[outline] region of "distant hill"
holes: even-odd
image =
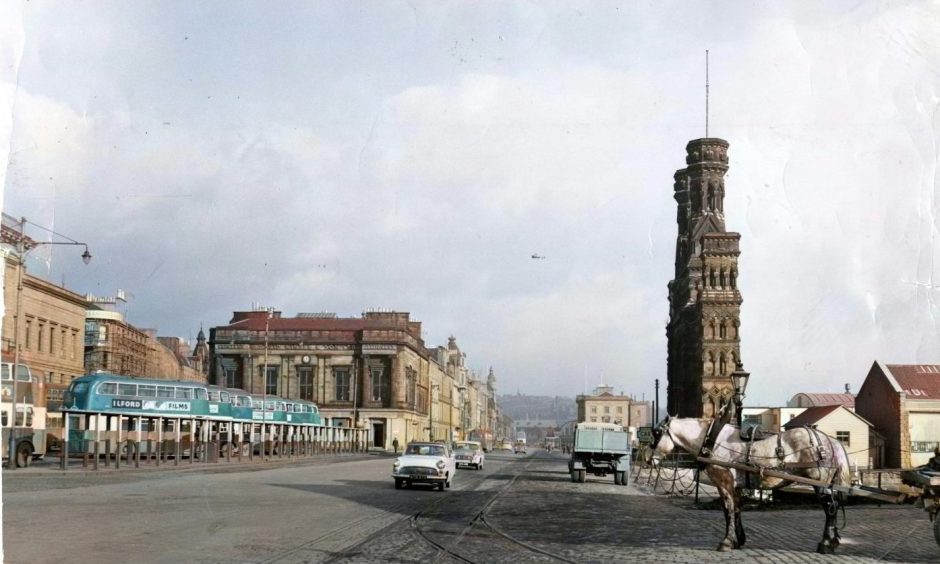
[[[504,413],[515,421],[530,420],[555,420],[558,425],[575,419],[577,415],[577,408],[574,398],[559,396],[540,396],[517,394],[513,395],[497,395],[497,401]]]

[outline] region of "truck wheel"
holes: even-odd
[[[628,484],[628,479],[626,471],[617,471],[614,478],[619,477],[619,485],[624,485],[624,486]]]
[[[15,453],[16,455],[15,459],[16,463],[16,467],[23,468],[29,466],[32,459],[32,449],[29,443],[25,442],[22,442],[17,445]]]
[[[621,485],[621,477],[622,473],[620,472],[616,472],[615,470],[614,475],[614,481],[615,485]]]
[[[933,524],[933,528],[934,536],[936,541],[940,546],[940,514],[934,514]]]
[[[586,471],[584,470],[579,470],[578,473],[578,482],[581,483],[585,483],[586,479]]]
[[[578,471],[576,470],[571,470],[570,473],[571,481],[575,483],[579,482],[578,481]]]

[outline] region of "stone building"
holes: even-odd
[[[611,423],[628,427],[643,427],[651,425],[651,407],[649,401],[637,401],[633,397],[621,394],[616,396],[613,392],[613,387],[608,385],[602,385],[595,388],[593,395],[581,394],[576,397],[578,422],[594,422]]]
[[[740,234],[726,231],[723,203],[725,193],[724,176],[728,169],[728,142],[717,138],[702,138],[687,143],[686,167],[675,172],[674,197],[677,203],[678,232],[675,256],[675,277],[668,285],[670,309],[666,332],[668,341],[667,362],[667,408],[669,414],[687,417],[712,416],[724,402],[729,401],[733,393],[730,377],[740,359],[740,309],[742,298],[737,286]]]
[[[39,376],[47,383],[66,384],[74,378],[83,374],[83,330],[87,303],[81,295],[24,272],[21,300],[22,320],[19,326],[20,363],[28,366],[35,376]],[[4,253],[4,312],[2,326],[2,352],[4,361],[12,362],[14,357],[13,338],[16,313],[17,261],[12,254]]]
[[[396,437],[401,445],[416,439],[427,439],[434,427],[429,409],[429,394],[433,382],[440,387],[434,392],[448,393],[439,365],[432,368],[432,360],[421,336],[421,322],[411,321],[408,312],[365,312],[358,318],[339,318],[332,314],[301,314],[288,318],[276,310],[235,311],[229,324],[211,328],[208,344],[211,354],[210,381],[217,384],[246,390],[251,393],[309,400],[318,404],[322,416],[334,426],[359,427],[368,431],[369,446],[388,450]],[[447,420],[446,413],[437,413],[437,423]]]
[[[173,338],[159,340],[154,330],[139,329],[126,322],[121,313],[92,306],[85,313],[84,356],[85,371],[90,372],[100,370],[128,376],[175,380],[206,382],[206,375],[194,367],[189,359],[177,353],[179,346],[173,346]],[[95,297],[87,296],[93,303]]]

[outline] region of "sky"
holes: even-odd
[[[573,396],[603,382],[639,398],[652,399],[656,377],[665,389],[667,287],[673,275],[676,219],[672,174],[683,166],[687,141],[705,136],[705,50],[709,50],[709,135],[730,141],[725,207],[727,229],[740,232],[741,351],[751,377],[746,404],[779,406],[797,392],[858,390],[872,363],[940,363],[938,315],[938,135],[940,127],[940,5],[928,2],[260,2],[33,2],[0,6],[0,146],[4,212],[88,244],[95,259],[85,267],[72,246],[31,260],[30,269],[83,294],[129,296],[122,308],[131,324],[187,339],[255,305],[276,307],[286,316],[322,310],[353,317],[372,307],[411,312],[432,348],[455,336],[473,371],[495,370],[499,392]]]

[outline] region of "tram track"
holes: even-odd
[[[502,554],[514,556],[513,560],[521,556],[520,551],[544,557],[544,561],[552,562],[556,561],[574,564],[574,561],[562,557],[520,540],[504,532],[497,526],[487,520],[487,512],[502,496],[510,490],[536,459],[534,457],[529,459],[522,469],[514,473],[513,477],[488,500],[461,529],[453,538],[451,542],[446,545],[432,537],[432,533],[421,527],[422,517],[428,520],[434,519],[425,510],[411,517],[411,524],[417,536],[438,550],[437,554],[431,562],[436,563],[448,559],[471,564],[492,560],[492,553],[494,542],[503,545]],[[483,545],[482,555],[474,559],[475,551]],[[467,554],[466,548],[470,548],[470,558]],[[462,544],[466,550],[458,550]],[[535,561],[542,561],[541,557]]]

